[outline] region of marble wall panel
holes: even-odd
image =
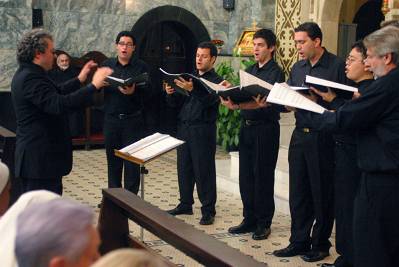
[[[0,91],[9,91],[12,78],[17,68],[16,53],[16,49],[0,49]]]
[[[48,11],[60,11],[83,12],[91,12],[103,14],[117,14],[119,15],[124,14],[125,8],[125,0],[72,0],[37,0],[33,3],[32,7],[42,9]]]
[[[31,9],[23,8],[11,8],[0,7],[0,81],[0,90],[5,91],[10,90],[11,79],[17,68],[17,63],[15,55],[17,44],[23,33],[31,28],[31,23],[32,19],[31,14]],[[15,5],[25,7],[27,1],[16,1]]]
[[[109,14],[103,14],[99,17],[97,14],[89,13],[85,14],[81,14],[79,33],[78,42],[81,46],[80,50],[81,52],[85,51],[86,52],[96,50],[108,55],[112,54],[115,50],[114,45],[114,41],[116,36],[118,32],[124,30],[124,25],[125,17],[117,15]]]
[[[10,8],[30,8],[32,0],[0,0],[0,9],[1,7]]]

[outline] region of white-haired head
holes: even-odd
[[[15,244],[15,252],[19,267],[47,267],[52,259],[56,257],[61,257],[70,263],[74,263],[78,262],[85,251],[90,242],[93,217],[93,212],[89,207],[70,200],[60,198],[43,203],[34,204],[25,209],[18,217]]]

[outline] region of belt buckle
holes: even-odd
[[[118,118],[121,120],[125,118],[126,116],[126,114],[118,114]]]
[[[251,120],[245,120],[245,125],[249,126],[253,125],[252,124]]]
[[[310,132],[310,129],[308,128],[302,128],[303,132],[308,133]]]

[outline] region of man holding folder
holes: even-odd
[[[333,224],[333,194],[334,144],[331,134],[315,130],[301,118],[301,112],[296,112],[296,127],[292,135],[289,150],[289,199],[291,219],[291,232],[290,243],[288,247],[274,251],[273,254],[278,257],[290,257],[302,254],[302,259],[309,262],[319,261],[328,256],[331,245],[329,241]],[[346,80],[343,61],[336,56],[328,52],[322,45],[322,32],[318,25],[312,22],[300,24],[295,30],[295,43],[301,59],[292,68],[288,84],[292,86],[303,86],[307,74],[313,76],[344,84]],[[319,100],[319,104],[328,107],[327,103]]]
[[[279,121],[279,108],[266,103],[266,96],[261,100],[259,96],[256,100],[249,102],[237,104],[228,99],[221,98],[221,103],[231,109],[240,109],[243,120],[243,124],[240,132],[239,159],[239,178],[240,192],[243,204],[243,221],[237,226],[229,228],[229,233],[237,234],[253,232],[252,239],[257,240],[267,239],[271,232],[270,228],[275,209],[274,200],[274,174],[278,155],[280,130]],[[253,39],[255,64],[246,69],[247,72],[271,84],[284,81],[284,74],[278,64],[274,61],[273,56],[276,46],[276,37],[272,31],[268,29],[260,29],[254,35]]]
[[[219,103],[217,95],[208,93],[204,88],[199,88],[203,86],[198,80],[194,79],[186,80],[181,77],[174,80],[175,84],[188,92],[188,96],[176,93],[174,89],[170,86],[166,84],[167,102],[170,106],[182,106],[178,118],[177,138],[186,142],[177,148],[177,164],[180,199],[180,203],[173,209],[167,212],[172,215],[189,214],[193,214],[192,206],[194,202],[193,195],[194,186],[196,183],[198,195],[202,205],[201,209],[202,217],[199,223],[202,225],[209,225],[213,224],[216,212],[215,208],[216,200],[216,173],[215,164],[216,142],[216,121]],[[197,71],[193,74],[214,83],[219,83],[223,81],[221,77],[217,75],[213,68],[217,55],[217,49],[212,43],[208,42],[199,43],[196,53],[196,65]]]

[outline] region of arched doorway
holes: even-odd
[[[146,107],[146,115],[147,123],[150,132],[159,131],[174,134],[176,129],[176,117],[178,112],[178,108],[171,108],[165,105],[165,94],[162,88],[162,81],[159,68],[162,68],[170,72],[191,72],[194,68],[195,51],[197,44],[203,41],[211,40],[207,30],[201,21],[192,13],[182,8],[173,6],[163,6],[151,10],[144,14],[135,24],[131,30],[137,39],[137,55],[150,66],[150,73],[154,90],[153,95],[147,100]]]

